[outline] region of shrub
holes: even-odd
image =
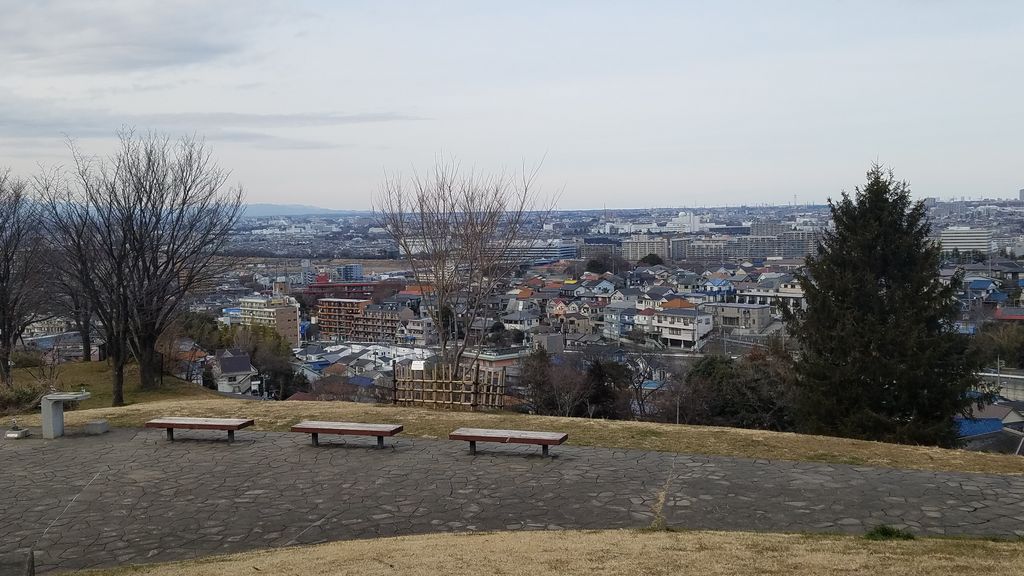
[[[37,350],[17,350],[11,352],[10,361],[15,368],[33,368],[42,366],[44,362],[41,352]]]
[[[5,386],[0,383],[0,414],[10,414],[23,413],[32,410],[46,390],[45,386],[37,382],[30,382],[28,383],[15,383],[10,386]]]
[[[911,540],[916,539],[914,535],[908,531],[884,524],[880,524],[869,530],[864,536],[865,539],[878,541],[887,540]]]

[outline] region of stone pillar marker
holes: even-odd
[[[41,402],[42,412],[42,436],[46,439],[53,439],[64,435],[64,417],[63,410],[64,402],[79,401],[91,397],[90,393],[83,390],[79,392],[61,393],[50,394],[43,397]]]

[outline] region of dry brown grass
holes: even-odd
[[[203,574],[235,576],[258,574],[289,575],[429,575],[478,576],[483,574],[508,575],[646,575],[701,576],[772,575],[808,576],[853,575],[961,575],[1018,573],[1024,561],[1024,547],[1019,543],[932,539],[895,542],[874,542],[854,537],[783,534],[700,532],[576,531],[570,532],[517,532],[454,535],[444,534],[338,542],[312,546],[254,552],[160,565],[121,568],[90,574],[113,576],[140,574],[147,576],[197,576]]]
[[[91,393],[91,398],[80,403],[80,408],[85,409],[110,407],[112,399],[111,370],[106,362],[64,363],[59,367],[58,378],[59,387],[66,390],[76,390],[85,389]],[[125,400],[129,404],[190,397],[203,398],[221,398],[216,393],[169,375],[163,375],[163,386],[153,390],[140,390],[139,385],[138,365],[130,364],[125,368]],[[13,372],[15,382],[29,382],[35,378],[33,369],[18,369]]]
[[[823,462],[928,470],[1015,474],[1024,473],[1024,458],[1012,456],[796,434],[712,427],[535,416],[510,413],[472,413],[339,402],[264,402],[218,398],[211,399],[163,400],[122,407],[75,411],[67,414],[67,421],[72,425],[96,418],[107,418],[114,426],[141,427],[145,421],[159,416],[248,417],[256,419],[256,429],[284,431],[299,420],[307,419],[404,424],[406,435],[430,438],[446,438],[450,431],[460,426],[560,431],[569,433],[569,444],[682,453]],[[28,425],[38,425],[38,417],[23,417]]]

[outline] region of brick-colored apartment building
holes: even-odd
[[[397,303],[372,304],[367,305],[363,310],[361,315],[355,319],[351,339],[358,342],[368,342],[391,343],[396,342],[396,335],[403,322],[412,319],[415,315],[412,310]]]
[[[352,340],[355,329],[356,319],[362,316],[364,309],[373,302],[367,299],[339,298],[322,298],[318,300],[317,321],[320,331],[321,337],[325,339],[337,339]]]

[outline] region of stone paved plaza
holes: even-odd
[[[0,554],[34,547],[41,571],[187,559],[204,555],[336,540],[446,531],[648,527],[658,521],[674,527],[734,530],[860,532],[877,523],[905,526],[921,534],[972,535],[1015,537],[1024,535],[1024,477],[927,472],[563,446],[552,448],[553,458],[540,458],[538,447],[480,444],[478,456],[469,456],[465,442],[396,437],[384,451],[373,448],[374,438],[321,436],[321,447],[312,448],[307,435],[240,431],[236,442],[228,445],[222,432],[178,431],[174,444],[166,441],[162,430],[117,429],[103,436],[0,441]]]

